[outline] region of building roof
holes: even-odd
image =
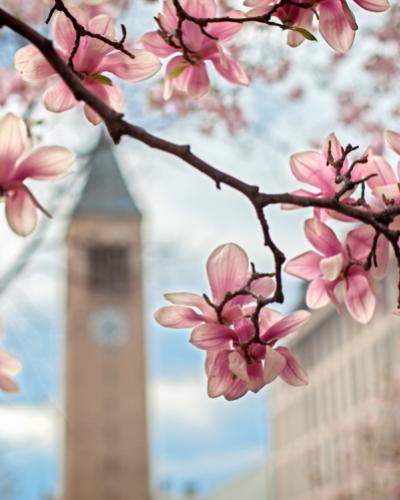
[[[141,214],[136,204],[128,190],[115,157],[112,143],[103,131],[96,146],[92,152],[88,163],[89,169],[86,184],[82,192],[81,197],[74,211],[74,216],[89,215],[112,216],[123,216],[140,217]]]

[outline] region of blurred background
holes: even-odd
[[[138,435],[148,432],[149,481],[153,500],[201,499],[236,500],[335,498],[348,499],[400,498],[397,469],[398,450],[395,445],[397,428],[381,421],[396,422],[396,373],[384,367],[395,366],[396,343],[385,348],[385,338],[393,338],[397,326],[390,314],[396,303],[388,285],[373,327],[362,329],[345,315],[338,317],[328,310],[320,313],[294,346],[311,376],[310,387],[303,391],[278,384],[235,402],[207,398],[203,354],[188,343],[188,332],[163,329],[153,319],[154,310],[165,304],[163,294],[170,291],[208,292],[205,261],[215,247],[231,240],[243,246],[259,270],[270,271],[272,259],[263,247],[260,229],[249,203],[227,188],[217,191],[213,183],[181,162],[128,139],[114,149],[108,144],[108,150],[140,215],[140,229],[127,213],[126,240],[118,241],[109,213],[96,213],[96,226],[79,226],[73,237],[95,246],[96,241],[132,245],[135,251],[132,310],[126,309],[125,328],[145,343],[146,373],[128,381],[121,370],[118,397],[103,408],[99,421],[117,404],[129,422],[129,400],[141,386],[147,389],[147,420],[132,421]],[[51,186],[32,181],[31,189],[54,216],[51,222],[42,217],[35,233],[26,240],[13,235],[1,217],[0,276],[0,311],[4,326],[3,349],[18,356],[24,364],[19,395],[0,395],[0,500],[37,500],[62,499],[69,422],[76,417],[80,400],[95,404],[100,385],[84,377],[66,385],[65,374],[70,374],[80,356],[87,373],[95,373],[94,365],[119,354],[118,341],[102,338],[102,322],[122,322],[109,314],[91,334],[89,311],[119,306],[117,295],[105,293],[100,300],[88,289],[79,310],[72,308],[70,295],[76,285],[70,275],[88,263],[79,255],[67,263],[72,247],[65,242],[89,181],[91,168],[101,163],[98,154],[103,128],[90,126],[78,108],[56,116],[45,111],[40,102],[40,90],[27,89],[12,73],[12,54],[26,43],[4,29],[0,30],[1,57],[0,90],[1,113],[12,111],[24,115],[30,125],[34,144],[62,144],[76,151],[78,158],[73,174]],[[271,193],[299,188],[289,171],[289,154],[317,146],[334,130],[343,144],[359,144],[362,152],[372,143],[377,152],[382,151],[382,128],[398,129],[399,7],[381,15],[366,13],[353,5],[360,27],[352,52],[338,57],[319,36],[319,43],[307,42],[295,50],[286,46],[284,33],[261,27],[245,28],[232,48],[251,74],[253,84],[247,89],[234,89],[212,73],[213,91],[195,104],[178,95],[167,105],[161,99],[162,75],[136,85],[123,84],[126,114],[129,120],[173,141],[192,144],[193,150],[212,164]],[[270,208],[269,219],[276,242],[290,258],[308,248],[301,229],[306,211],[283,212]],[[160,9],[160,3],[135,1],[121,5],[123,20],[133,41],[155,27],[152,18]],[[0,1],[0,5],[37,24],[42,32],[46,9],[38,0],[32,13],[23,2]],[[284,312],[292,311],[302,300],[302,283],[287,276]],[[381,484],[362,482],[365,477],[390,477]],[[74,403],[66,407],[66,386]],[[130,500],[115,494],[103,500]],[[354,353],[360,361],[352,376]],[[117,474],[110,464],[103,474]],[[389,429],[385,438],[378,433],[381,428]],[[335,374],[341,366],[345,381]],[[130,291],[125,291],[122,300],[130,300]],[[344,464],[338,472],[331,464]],[[352,477],[345,488],[343,477]],[[340,435],[345,442],[336,447]],[[72,348],[68,336],[75,338]]]

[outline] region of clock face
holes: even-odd
[[[123,346],[127,340],[128,336],[127,322],[125,315],[120,310],[109,307],[95,312],[91,319],[91,332],[96,341],[102,346],[110,348],[117,348]]]

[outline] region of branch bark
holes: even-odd
[[[301,207],[316,207],[328,209],[351,217],[359,221],[372,226],[379,234],[383,234],[390,242],[398,241],[400,232],[389,229],[389,225],[395,215],[400,215],[400,206],[391,206],[379,212],[373,212],[366,207],[359,207],[346,204],[335,197],[329,198],[316,198],[299,196],[289,193],[272,194],[261,192],[259,187],[248,183],[216,168],[192,152],[190,145],[183,145],[174,143],[152,134],[146,130],[124,120],[123,115],[115,111],[88,90],[81,79],[65,61],[59,57],[51,41],[29,26],[0,8],[0,24],[7,27],[35,45],[72,91],[76,99],[85,103],[95,110],[102,118],[114,143],[118,144],[123,136],[128,136],[145,144],[150,147],[164,152],[174,156],[183,162],[212,179],[219,190],[223,184],[237,191],[246,197],[254,208],[262,230],[265,245],[271,252],[275,261],[275,277],[277,285],[275,294],[273,298],[273,302],[283,302],[283,295],[281,274],[285,257],[283,253],[275,244],[271,237],[267,220],[264,209],[270,205],[281,204],[289,204]]]

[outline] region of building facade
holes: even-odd
[[[393,269],[380,287],[375,318],[367,325],[361,325],[351,318],[345,310],[340,316],[332,306],[314,313],[310,323],[291,338],[291,347],[307,369],[310,381],[307,387],[293,387],[278,381],[271,385],[269,392],[272,450],[269,464],[273,480],[273,500],[376,499],[397,500],[400,496],[368,496],[360,493],[371,470],[363,466],[366,457],[360,442],[363,427],[376,418],[389,380],[400,360],[399,317],[392,313],[396,306],[397,272]]]
[[[146,385],[141,254],[141,215],[126,187],[108,140],[103,135],[90,160],[90,170],[84,190],[72,216],[67,236],[68,272],[67,318],[65,356],[65,409],[66,415],[63,500],[149,500],[148,454],[145,389]]]

